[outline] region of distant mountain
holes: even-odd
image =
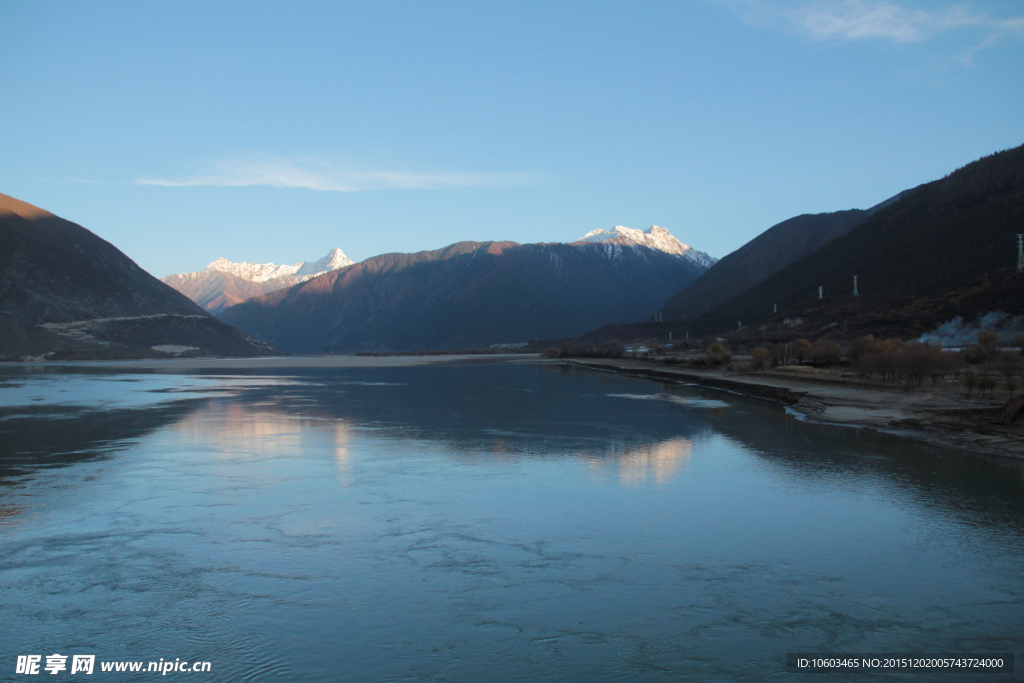
[[[612,231],[597,228],[580,238],[572,244],[592,243],[617,244],[625,246],[642,246],[678,256],[691,261],[702,268],[707,269],[717,263],[716,259],[683,243],[670,233],[668,229],[653,224],[648,230],[635,229],[617,225]]]
[[[334,248],[323,258],[317,261],[299,263],[291,265],[260,264],[248,262],[234,263],[222,257],[211,263],[202,271],[166,276],[161,281],[182,293],[211,313],[216,314],[249,298],[293,286],[324,273],[342,268],[353,263],[340,249]]]
[[[972,286],[987,273],[995,274],[1017,263],[1017,233],[1024,233],[1024,145],[980,159],[942,178],[902,193],[898,201],[881,207],[857,226],[799,260],[788,265],[745,292],[706,311],[698,320],[701,328],[725,329],[736,326],[736,321],[758,321],[773,311],[773,305],[778,305],[779,316],[817,302],[818,286],[823,286],[825,299],[849,298],[852,304],[853,275],[857,275],[859,293],[864,296],[887,296],[936,297]],[[997,303],[977,294],[975,300]],[[1015,302],[1006,302],[1008,307],[1019,308]]]
[[[511,242],[462,242],[440,250],[406,254],[385,254],[321,276],[287,289],[249,300],[224,311],[220,318],[279,348],[298,353],[348,352],[366,350],[459,349],[577,334],[612,321],[639,321],[651,315],[665,298],[699,276],[705,269],[685,258],[648,248],[615,244],[518,244]]]
[[[856,209],[811,215],[805,214],[784,221],[770,228],[735,251],[722,258],[702,276],[671,298],[661,309],[664,319],[679,320],[696,318],[719,304],[736,296],[757,284],[776,272],[828,243],[859,225],[879,209],[897,200],[902,195],[898,195],[868,210]]]
[[[0,344],[30,354],[57,350],[80,353],[96,351],[110,357],[131,346],[152,354],[152,346],[167,345],[199,352],[227,355],[266,355],[274,351],[213,318],[193,302],[150,275],[112,245],[81,226],[22,201],[0,194],[0,314]],[[0,356],[12,356],[0,347]]]

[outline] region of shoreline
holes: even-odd
[[[421,365],[495,361],[514,361],[533,360],[538,358],[538,354],[462,354],[455,353],[448,355],[398,355],[376,356],[336,355],[302,356],[273,356],[226,358],[203,357],[154,359],[20,362],[0,363],[0,370],[18,368],[40,369],[69,367],[126,370],[164,370],[188,372],[198,370],[222,369],[226,370],[247,369],[264,369],[315,368],[401,367]]]
[[[640,360],[600,358],[578,359],[545,359],[535,353],[515,354],[472,354],[389,356],[288,356],[241,358],[144,359],[137,360],[0,363],[0,372],[73,368],[129,372],[136,370],[189,373],[207,371],[267,370],[311,368],[364,368],[505,362],[559,364],[692,385],[781,403],[794,418],[812,423],[865,429],[975,454],[1024,463],[1024,415],[1009,425],[993,425],[990,420],[1005,401],[992,399],[966,400],[961,394],[924,389],[905,391],[901,388],[805,377],[782,377],[775,374],[657,365]]]
[[[871,385],[774,376],[751,372],[727,374],[723,371],[658,366],[627,359],[586,359],[568,361],[572,365],[596,370],[616,372],[657,380],[665,380],[736,393],[783,403],[795,418],[813,423],[859,428],[982,455],[1014,460],[1018,463],[1024,462],[1024,416],[1011,425],[991,425],[992,417],[1004,401],[970,402],[958,394],[924,390],[905,391],[899,387],[880,387]]]

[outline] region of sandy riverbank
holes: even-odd
[[[397,367],[454,363],[537,360],[538,354],[454,354],[450,355],[368,356],[340,355],[308,356],[285,356],[242,358],[194,358],[105,361],[4,363],[0,367],[90,367],[127,371],[136,370],[163,370],[169,372],[191,372],[199,370],[227,370],[250,369],[260,370],[310,368],[348,368]]]
[[[728,373],[720,369],[702,370],[623,359],[588,359],[572,362],[583,366],[702,385],[785,402],[798,417],[819,422],[884,431],[935,444],[979,453],[1024,459],[1024,414],[1009,426],[990,423],[995,412],[1008,398],[1001,394],[996,399],[966,399],[961,391],[920,389],[905,391],[901,388],[837,382],[822,382],[809,379],[782,377],[767,373]]]

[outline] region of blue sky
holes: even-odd
[[[1024,6],[1001,0],[953,3],[861,0],[677,0],[673,2],[277,3],[272,2],[0,3],[0,85],[0,190],[82,224],[113,243],[156,276],[200,269],[217,257],[282,263],[319,258],[336,245],[357,260],[385,252],[429,250],[462,240],[570,241],[597,227],[662,225],[693,246],[720,258],[775,223],[798,214],[870,206],[902,190],[939,177],[981,156],[1024,143]]]

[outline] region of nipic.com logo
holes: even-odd
[[[16,673],[21,674],[39,674],[43,655],[19,655],[17,658]],[[70,673],[80,673],[93,674],[95,662],[95,655],[72,655],[71,660],[71,668]],[[47,673],[52,675],[67,670],[69,656],[60,654],[47,655],[43,670]]]
[[[37,654],[17,656],[15,674],[36,675],[43,673],[53,675],[66,672],[72,674],[93,674],[97,666],[96,655],[65,655],[57,653],[45,656]],[[157,661],[98,661],[100,672],[157,673],[164,676],[170,673],[193,672],[211,672],[211,662],[200,662],[182,661],[179,657],[173,660],[161,658]]]

